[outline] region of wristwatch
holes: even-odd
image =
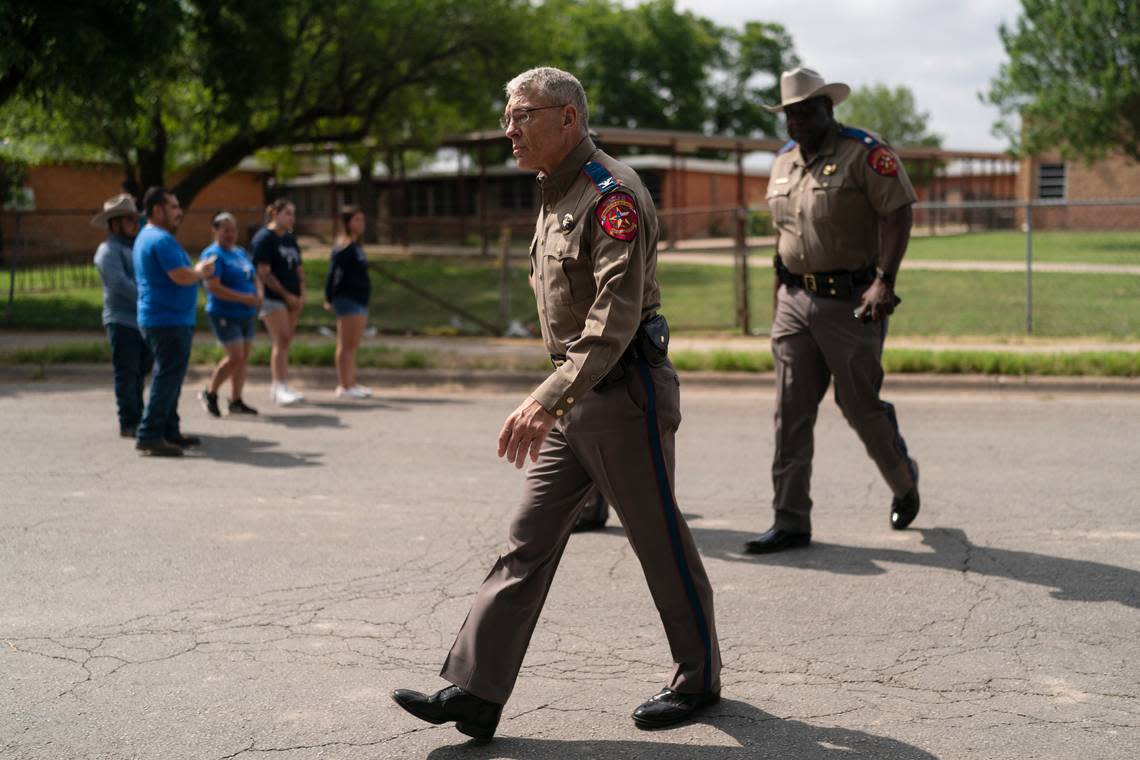
[[[893,287],[895,283],[895,275],[891,274],[887,274],[883,269],[876,269],[876,279],[883,282],[889,286]]]

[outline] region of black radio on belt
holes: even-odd
[[[774,264],[780,282],[786,285],[800,288],[814,295],[829,298],[852,298],[857,287],[870,284],[875,278],[875,267],[856,271],[839,270],[827,272],[806,273],[802,275],[793,274],[784,265],[780,257],[776,254]]]

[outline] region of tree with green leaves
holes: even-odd
[[[85,0],[79,3],[47,3],[36,0],[0,0],[0,102],[0,106],[19,96],[42,97],[57,87],[65,87],[92,97],[114,97],[120,88],[117,83],[132,80],[142,62],[158,54],[171,43],[174,24],[181,15],[179,0]]]
[[[359,142],[387,123],[385,119],[407,102],[403,97],[454,102],[488,109],[500,84],[517,65],[518,48],[512,30],[530,11],[524,0],[341,0],[178,0],[170,13],[154,18],[144,15],[142,26],[130,33],[154,33],[171,39],[164,52],[139,61],[127,46],[115,54],[132,61],[135,76],[118,78],[115,98],[93,97],[79,77],[45,84],[41,97],[25,98],[0,114],[0,129],[30,145],[114,155],[122,163],[127,180],[137,187],[166,183],[167,172],[177,169],[181,176],[171,188],[186,207],[205,186],[260,149],[282,145]]]
[[[748,22],[740,29],[725,28],[690,11],[678,11],[673,0],[652,0],[630,8],[603,0],[551,0],[539,8],[540,28],[544,29],[547,62],[573,72],[588,90],[591,123],[599,125],[667,129],[750,136],[776,133],[776,118],[759,107],[760,102],[777,102],[779,73],[796,65],[790,35],[777,23]]]
[[[1120,150],[1140,161],[1140,4],[1131,0],[1022,0],[1022,12],[1013,28],[1003,24],[999,32],[1009,60],[1003,65],[984,99],[1000,107],[1003,115],[994,132],[1009,138],[1014,149],[1026,155],[1056,149],[1066,156],[1095,160],[1114,150]]]
[[[941,147],[943,137],[928,131],[929,112],[919,111],[914,93],[904,84],[893,89],[882,83],[855,89],[846,100],[836,108],[836,118],[843,123],[876,132],[893,145],[899,147]]]

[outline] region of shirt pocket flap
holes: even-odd
[[[560,260],[569,259],[577,259],[580,255],[582,232],[580,225],[565,233],[558,233],[558,238],[553,246],[548,247],[548,255],[551,255]]]

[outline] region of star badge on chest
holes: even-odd
[[[823,175],[829,176],[835,173],[837,169],[837,164],[832,163],[824,166],[823,171]]]
[[[571,213],[566,213],[560,223],[560,228],[562,232],[568,232],[574,228],[575,220]]]

